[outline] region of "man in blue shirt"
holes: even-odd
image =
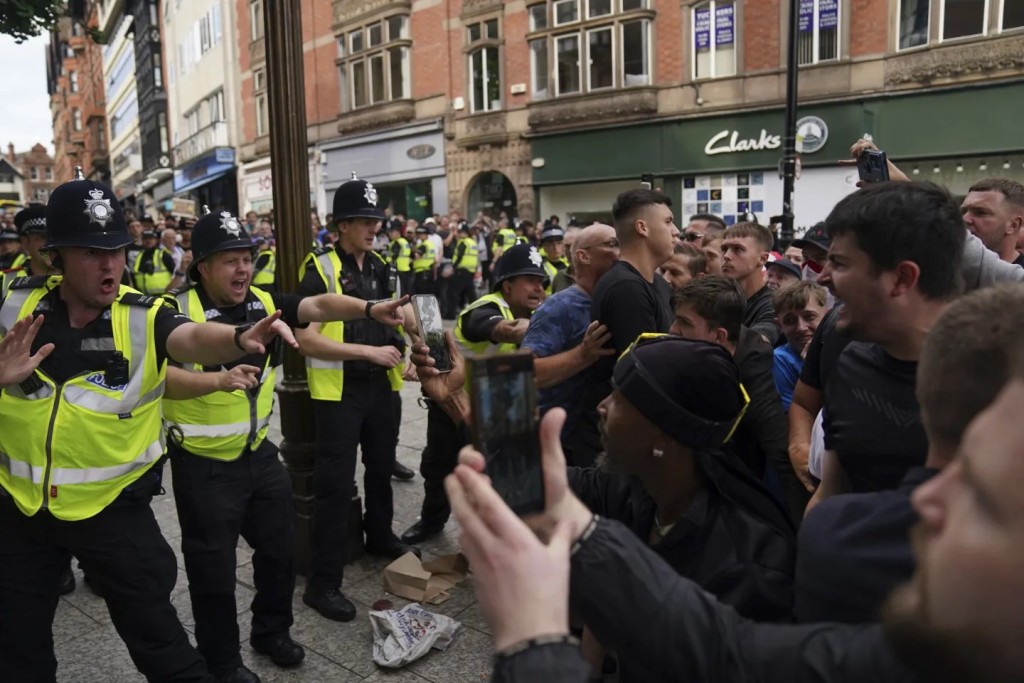
[[[571,255],[576,277],[576,285],[551,295],[533,314],[521,348],[532,350],[535,356],[535,375],[540,394],[541,410],[545,412],[554,407],[563,407],[569,414],[562,433],[564,448],[571,464],[585,466],[593,463],[575,462],[574,454],[593,453],[599,451],[599,435],[597,431],[597,416],[584,414],[579,398],[588,381],[592,365],[601,357],[615,353],[613,348],[604,348],[610,336],[606,327],[599,322],[590,320],[591,293],[599,280],[618,259],[619,250],[614,228],[601,224],[594,224],[580,231],[576,237]]]
[[[776,388],[782,401],[784,410],[788,412],[796,383],[799,378],[803,364],[804,351],[812,339],[819,324],[827,312],[828,293],[826,289],[810,281],[796,281],[783,286],[775,291],[773,295],[777,323],[783,332],[785,343],[774,350],[773,374]]]

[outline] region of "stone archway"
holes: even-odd
[[[468,220],[474,220],[479,211],[494,220],[504,211],[510,220],[518,217],[518,195],[515,185],[502,171],[489,170],[477,174],[468,186],[466,198],[467,216]]]

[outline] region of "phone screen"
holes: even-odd
[[[860,180],[867,182],[884,182],[889,180],[887,157],[885,151],[867,149],[862,152],[858,159],[858,169]]]
[[[539,422],[532,353],[516,353],[475,358],[470,360],[470,383],[474,442],[476,447],[485,456],[487,472],[495,489],[512,510],[521,516],[544,511],[544,491],[538,428]]]
[[[644,189],[651,190],[653,189],[654,181],[654,175],[649,173],[641,174],[641,185]]]
[[[417,295],[412,297],[413,307],[421,337],[429,349],[430,355],[435,361],[435,368],[441,372],[450,372],[453,367],[444,336],[443,322],[437,298],[432,295]]]

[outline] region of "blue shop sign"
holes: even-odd
[[[231,148],[218,148],[203,157],[175,170],[173,184],[175,194],[183,192],[200,186],[218,178],[234,169],[235,165],[235,150]]]

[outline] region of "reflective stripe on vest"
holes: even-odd
[[[431,271],[435,265],[436,259],[436,250],[431,240],[427,239],[417,245],[417,250],[421,246],[425,246],[424,252],[421,256],[418,252],[413,263],[413,270],[417,273]]]
[[[457,266],[460,269],[475,273],[479,264],[478,251],[478,246],[475,240],[469,237],[460,239],[459,245],[465,245],[465,250],[463,255]]]
[[[266,437],[273,406],[273,395],[276,377],[275,369],[270,366],[271,357],[268,352],[260,376],[260,386],[255,398],[249,391],[239,390],[228,392],[219,391],[186,400],[163,399],[164,420],[180,428],[184,438],[182,446],[188,452],[198,456],[224,461],[231,461],[240,457],[248,450],[257,448]],[[196,287],[175,295],[179,311],[197,323],[206,324],[206,315]],[[273,296],[254,286],[249,289],[268,315],[274,311]],[[203,372],[202,365],[193,365],[190,371]]]
[[[395,266],[399,272],[409,272],[411,269],[412,257],[412,248],[408,241],[404,238],[400,237],[393,244],[398,246],[397,255],[395,255],[394,248],[391,253],[393,257]]]
[[[165,268],[163,261],[164,248],[156,248],[151,256],[153,268],[153,273],[143,273],[139,270],[143,260],[142,254],[137,259],[133,275],[134,281],[140,291],[152,295],[163,295],[173,279],[173,273]]]
[[[273,286],[275,282],[276,264],[276,253],[272,250],[261,252],[257,255],[257,260],[265,254],[269,254],[269,259],[264,267],[254,271],[252,284],[258,286],[265,285],[269,285]]]
[[[0,484],[10,495],[23,514],[32,516],[45,506],[58,519],[73,521],[89,518],[103,510],[128,486],[144,474],[165,452],[160,408],[166,364],[156,365],[155,320],[160,307],[123,304],[120,297],[136,291],[123,286],[110,309],[115,350],[122,352],[128,364],[128,380],[124,385],[108,386],[105,371],[84,372],[58,385],[39,369],[34,373],[41,386],[27,395],[19,386],[0,390]],[[0,313],[0,332],[5,332],[20,318],[35,312],[40,300],[62,282],[61,276],[52,276],[41,288],[12,290]]]
[[[338,401],[342,399],[344,383],[344,361],[315,359],[307,355],[305,359],[307,379],[311,397],[316,400],[329,400]],[[323,280],[328,294],[344,294],[338,280],[343,266],[336,250],[332,250],[306,259],[300,268],[299,281],[304,278],[308,264],[311,262]],[[338,343],[343,343],[344,335],[344,322],[333,321],[320,324],[319,333]],[[400,364],[387,372],[392,391],[398,391],[402,386],[402,368]],[[382,258],[373,252],[373,257]]]
[[[455,326],[454,335],[456,341],[464,355],[479,355],[491,352],[514,352],[518,349],[517,345],[508,343],[496,344],[490,341],[472,342],[467,340],[462,331],[463,322],[471,311],[483,305],[491,303],[496,304],[505,320],[514,320],[514,316],[509,306],[501,294],[493,293],[482,296],[467,307],[459,316]]]

